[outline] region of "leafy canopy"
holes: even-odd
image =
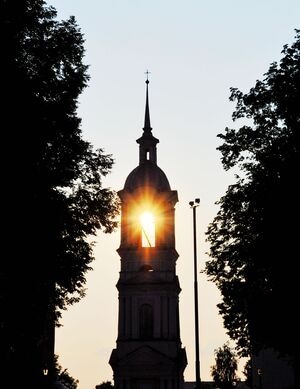
[[[211,368],[211,373],[214,381],[217,387],[221,389],[233,389],[235,386],[238,379],[236,374],[237,368],[237,362],[236,355],[232,349],[231,349],[227,343],[215,350],[215,364]]]
[[[0,286],[1,318],[1,356],[8,365],[4,366],[23,368],[29,381],[37,382],[31,374],[34,370],[42,372],[47,347],[51,344],[52,323],[57,322],[62,309],[79,300],[84,294],[85,276],[93,259],[92,246],[88,239],[100,229],[110,233],[116,226],[115,217],[118,211],[118,202],[113,190],[103,187],[103,178],[112,170],[113,158],[101,149],[95,150],[90,143],[82,139],[81,120],[77,115],[78,98],[88,83],[87,65],[83,64],[84,52],[84,38],[73,16],[61,22],[57,20],[55,8],[47,7],[44,0],[6,1],[0,0],[0,34],[3,39],[1,62],[3,104],[2,109],[2,126],[3,144],[6,150],[2,171],[3,201],[6,211],[2,219],[6,249],[6,259],[1,263]]]
[[[245,356],[257,351],[263,347],[272,347],[283,353],[296,354],[295,337],[297,333],[295,301],[299,283],[296,260],[298,256],[298,240],[297,225],[300,215],[299,208],[300,188],[299,184],[300,84],[300,31],[296,30],[295,42],[290,46],[284,46],[280,63],[272,63],[263,80],[259,81],[245,94],[235,88],[231,89],[230,101],[236,101],[236,108],[233,114],[234,121],[242,119],[244,123],[239,129],[226,128],[224,133],[217,136],[224,142],[219,148],[225,170],[237,167],[241,170],[241,176],[237,176],[237,181],[228,187],[226,194],[219,201],[219,212],[207,229],[207,238],[210,243],[210,259],[206,264],[206,272],[210,279],[215,282],[222,294],[222,301],[218,306],[224,320],[224,324],[231,338],[236,340],[239,352]]]
[[[57,381],[67,389],[77,389],[77,388],[79,381],[71,376],[67,369],[63,369],[61,365],[59,364],[58,359],[58,355],[55,355],[54,358],[55,367],[55,371],[57,379]]]
[[[114,387],[112,383],[110,382],[112,381],[104,381],[98,385],[96,385],[95,389],[113,389]]]
[[[17,176],[14,167],[8,166],[9,180],[8,202],[18,199],[14,205],[13,214],[18,214],[21,241],[28,256],[26,262],[17,258],[17,263],[28,277],[35,270],[35,279],[39,278],[41,282],[55,283],[55,306],[63,308],[82,294],[86,273],[93,258],[91,245],[86,239],[91,235],[95,235],[98,229],[103,228],[105,232],[111,232],[116,226],[114,218],[118,210],[118,205],[114,191],[102,186],[103,177],[109,173],[113,164],[112,156],[104,154],[103,149],[94,150],[91,144],[82,139],[81,120],[77,115],[78,97],[86,86],[88,81],[87,66],[83,64],[84,49],[83,44],[83,37],[73,17],[65,21],[56,21],[56,11],[51,7],[46,7],[44,1],[28,0],[12,9],[8,1],[3,8],[5,19],[3,23],[10,44],[5,58],[9,81],[6,106],[10,119],[7,129],[10,147],[15,153],[14,157],[18,167]],[[10,214],[8,223],[15,223]],[[30,223],[30,229],[24,227]]]

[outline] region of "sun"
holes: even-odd
[[[141,214],[140,219],[142,231],[142,247],[154,247],[155,245],[155,221],[154,216],[151,212],[147,211],[146,211]]]
[[[148,211],[145,212],[144,211],[140,217],[140,219],[142,226],[146,228],[151,226],[154,222],[154,217],[152,213]]]

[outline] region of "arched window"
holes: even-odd
[[[142,247],[155,247],[155,222],[153,214],[150,212],[145,212],[141,215],[140,219],[141,225],[141,233]]]
[[[154,323],[153,316],[153,309],[151,305],[149,304],[142,304],[139,310],[139,328],[140,338],[143,339],[149,339],[153,338],[153,321]]]

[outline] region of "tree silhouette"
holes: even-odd
[[[95,389],[113,389],[114,387],[111,382],[112,381],[104,381],[98,385],[95,386]]]
[[[253,373],[252,364],[252,360],[250,359],[248,359],[244,366],[244,368],[243,373],[246,379],[245,378],[245,382],[249,388],[252,388],[252,377]]]
[[[69,373],[67,369],[63,369],[61,365],[58,362],[58,356],[56,355],[54,356],[55,370],[55,377],[56,375],[58,381],[66,387],[66,389],[76,389],[78,385],[79,381],[79,380],[73,378]]]
[[[17,387],[26,381],[34,388],[42,388],[42,372],[46,365],[53,364],[53,340],[54,323],[59,321],[60,311],[81,298],[84,294],[85,275],[93,259],[92,246],[87,239],[101,228],[106,232],[111,232],[116,225],[114,218],[119,207],[113,191],[103,187],[102,180],[110,171],[113,163],[112,157],[101,150],[94,150],[90,144],[82,139],[80,120],[77,115],[78,97],[88,83],[87,66],[83,64],[84,48],[82,35],[73,17],[64,21],[57,21],[55,8],[46,7],[44,0],[0,1],[0,35],[3,40],[1,60],[2,90],[3,99],[1,120],[2,124],[3,144],[6,154],[2,153],[2,175],[3,213],[2,224],[5,258],[1,263],[0,284],[0,302],[1,306],[0,331],[2,382],[9,381],[8,387]]]
[[[238,166],[242,172],[233,185],[229,186],[226,193],[219,201],[220,209],[207,231],[211,258],[206,264],[206,272],[211,280],[215,282],[222,294],[222,302],[218,305],[230,337],[236,341],[239,352],[245,356],[257,351],[264,347],[272,347],[284,354],[292,355],[299,361],[299,354],[295,339],[298,333],[295,304],[295,297],[298,291],[299,278],[295,260],[298,256],[298,231],[297,224],[300,214],[299,158],[300,144],[299,140],[300,130],[300,32],[296,30],[295,42],[290,46],[284,46],[282,59],[279,64],[272,63],[262,82],[258,80],[246,95],[232,87],[230,100],[236,101],[236,109],[232,116],[234,120],[243,119],[243,125],[237,129],[226,128],[225,134],[218,135],[224,142],[219,148],[222,154],[222,162],[225,170]]]
[[[234,352],[228,345],[229,344],[224,344],[223,346],[215,350],[215,364],[211,368],[211,373],[216,386],[220,389],[230,389],[234,388],[238,379],[236,375],[237,367],[237,361],[236,356]]]

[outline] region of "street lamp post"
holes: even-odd
[[[196,230],[196,209],[200,204],[200,199],[196,198],[194,201],[190,201],[189,204],[193,211],[193,235],[194,257],[194,294],[195,316],[195,365],[196,385],[196,389],[201,389],[200,368],[199,345],[199,329],[198,306],[198,293],[197,270],[197,253]]]

